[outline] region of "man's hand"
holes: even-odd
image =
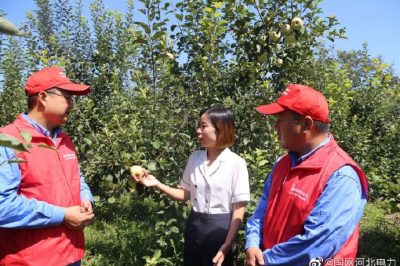
[[[81,201],[81,212],[84,213],[93,213],[92,202],[91,204],[90,200],[86,199],[86,200]]]
[[[90,200],[86,199],[86,200],[81,201],[81,213],[94,214],[93,211],[92,202],[91,204]],[[85,223],[85,226],[92,224],[93,222],[94,216],[91,220]]]
[[[246,266],[252,266],[265,265],[263,255],[261,249],[255,247],[251,247],[246,250]]]
[[[75,230],[81,230],[87,225],[91,224],[93,220],[94,216],[94,215],[93,211],[89,212],[80,212],[86,207],[78,206],[74,206],[66,208],[63,224],[69,228]]]

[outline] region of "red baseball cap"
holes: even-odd
[[[25,86],[25,91],[28,96],[34,95],[40,92],[53,88],[57,88],[62,89],[71,93],[75,95],[87,95],[90,91],[90,86],[82,84],[77,84],[68,79],[62,69],[58,67],[48,67],[41,70],[32,74],[28,79]]]
[[[289,84],[279,97],[276,102],[269,104],[256,107],[256,109],[259,113],[264,114],[270,115],[279,113],[287,109],[289,109],[300,114],[304,116],[309,116],[314,119],[325,123],[329,123],[329,110],[327,101],[323,94],[313,88],[304,85],[296,84]]]

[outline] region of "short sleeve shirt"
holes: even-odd
[[[180,186],[184,189],[190,191],[190,199],[192,204],[193,210],[197,212],[210,214],[229,213],[233,211],[233,203],[242,202],[248,202],[250,199],[250,195],[248,171],[245,160],[233,152],[229,148],[225,148],[211,166],[207,166],[207,150],[197,150],[192,153],[187,163],[182,180],[180,182]]]

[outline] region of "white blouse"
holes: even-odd
[[[250,201],[250,195],[248,171],[245,160],[233,152],[229,148],[225,148],[211,166],[207,166],[207,150],[197,150],[192,153],[188,160],[180,186],[184,189],[189,191],[193,210],[197,212],[210,214],[229,213],[233,211],[233,203]]]

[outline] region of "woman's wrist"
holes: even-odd
[[[159,189],[160,191],[162,188],[161,189],[162,185],[162,184],[157,178],[157,184],[156,182],[155,188]]]

